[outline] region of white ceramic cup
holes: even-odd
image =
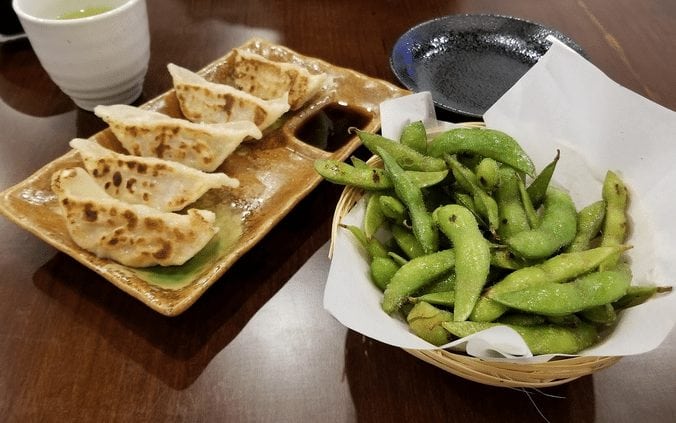
[[[147,13],[145,0],[13,0],[13,7],[41,64],[53,80],[80,108],[91,111],[96,105],[129,104],[140,96],[148,65],[150,41]],[[58,19],[63,15],[84,8],[104,7],[112,10],[92,16],[74,19]]]

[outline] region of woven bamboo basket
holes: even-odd
[[[520,363],[485,360],[460,353],[440,349],[432,350],[424,350],[404,349],[410,354],[447,372],[475,382],[498,387],[525,388],[544,388],[564,384],[608,367],[620,360],[621,356],[581,356],[556,358],[548,362],[536,363]],[[330,249],[329,256],[333,251],[333,245],[341,220],[364,195],[364,191],[358,188],[347,186],[343,191],[336,207],[333,218]],[[383,166],[379,157],[374,156],[367,162],[373,166]],[[467,126],[480,127],[483,123],[468,123]]]

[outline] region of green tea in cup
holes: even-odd
[[[77,19],[96,15],[110,11],[112,7],[105,7],[88,7],[64,13],[58,16],[57,15],[57,19],[63,20],[72,19]]]

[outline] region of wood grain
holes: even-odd
[[[321,308],[328,260],[325,256],[332,212],[341,189],[323,182],[257,245],[246,254],[185,313],[175,318],[162,317],[71,259],[4,219],[0,219],[0,420],[9,422],[40,421],[343,421],[466,421],[543,422],[538,410],[551,422],[669,422],[676,421],[675,332],[654,352],[624,359],[608,369],[559,387],[529,393],[485,386],[444,373],[401,350],[367,339],[344,328]],[[256,34],[309,56],[395,83],[388,61],[392,45],[407,28],[431,18],[454,13],[494,13],[517,16],[557,28],[572,37],[585,49],[591,62],[621,84],[671,109],[676,109],[676,3],[672,0],[563,0],[550,3],[536,0],[383,1],[274,1],[220,2],[208,0],[148,0],[152,50],[149,70],[139,104],[167,90],[171,83],[165,67],[169,61],[196,70]],[[106,126],[92,114],[78,109],[49,79],[25,39],[0,45],[0,191],[9,188],[66,151],[71,137],[88,137]],[[313,256],[310,267],[301,267]]]

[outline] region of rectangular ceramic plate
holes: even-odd
[[[368,77],[351,70],[334,66],[321,60],[304,56],[281,46],[254,38],[240,47],[276,61],[294,63],[305,67],[313,73],[324,72],[332,76],[332,83],[301,109],[285,114],[271,129],[265,130],[262,140],[245,142],[230,156],[218,170],[240,180],[240,188],[211,190],[192,207],[209,209],[216,213],[220,231],[201,252],[182,266],[139,269],[127,267],[110,260],[99,258],[74,244],[67,231],[62,213],[50,188],[51,175],[57,170],[68,167],[82,166],[78,153],[71,151],[46,165],[30,177],[3,192],[0,199],[0,211],[17,224],[101,275],[121,289],[164,315],[175,316],[186,310],[240,257],[251,248],[304,197],[317,186],[322,178],[314,171],[313,162],[320,158],[346,159],[359,145],[359,139],[353,136],[338,145],[317,145],[327,140],[328,122],[332,120],[335,129],[357,126],[369,131],[378,130],[380,123],[377,105],[384,100],[404,95],[408,92],[386,82]],[[174,91],[170,90],[141,107],[176,117],[182,117]],[[204,67],[199,73],[212,82],[228,83],[229,54]],[[110,130],[106,129],[92,136],[101,144],[116,151],[125,152]],[[315,136],[303,136],[304,142],[297,137],[304,128],[312,128]]]

